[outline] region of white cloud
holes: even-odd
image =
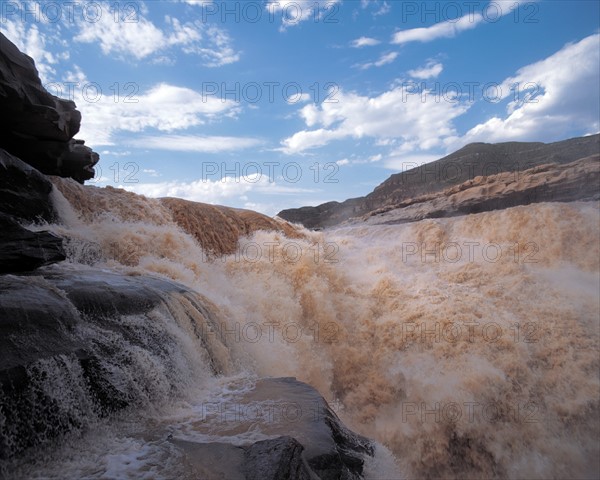
[[[141,148],[186,152],[216,153],[242,150],[248,148],[255,147],[262,144],[261,140],[255,138],[241,137],[211,136],[180,135],[163,135],[159,136],[147,136],[129,141],[130,145]]]
[[[291,105],[301,103],[305,103],[311,99],[312,98],[310,94],[308,93],[298,93],[294,95],[291,95],[285,99],[286,103],[291,104]]]
[[[165,132],[171,132],[203,124],[225,116],[235,116],[239,111],[238,104],[230,100],[222,101],[211,96],[205,96],[193,90],[164,83],[156,85],[144,93],[137,93],[138,84],[133,84],[126,89],[122,88],[130,95],[119,96],[116,102],[112,92],[100,92],[95,88],[87,89],[86,86],[92,85],[78,69],[65,80],[77,82],[80,87],[75,89],[74,99],[83,117],[79,138],[85,138],[87,143],[93,146],[114,144],[114,135],[119,132],[141,132],[150,128]]]
[[[265,6],[271,18],[276,18],[280,15],[282,24],[280,30],[283,31],[289,27],[296,26],[303,22],[310,20],[326,21],[331,20],[340,20],[335,16],[342,0],[269,0]]]
[[[377,61],[369,63],[358,65],[362,69],[367,69],[373,67],[380,67],[391,63],[399,56],[398,52],[388,52],[390,53],[382,54]]]
[[[224,177],[220,180],[200,179],[189,182],[174,181],[154,183],[147,183],[120,185],[120,188],[153,198],[174,197],[199,202],[214,204],[228,203],[233,199],[247,201],[249,193],[256,193],[270,195],[313,193],[315,190],[287,186],[279,184],[265,175],[253,174],[246,177]]]
[[[374,13],[373,11],[373,16],[379,16],[387,14],[391,11],[391,5],[386,1],[381,2],[378,0],[361,0],[361,9],[365,9],[372,5],[379,7]]]
[[[120,21],[116,23],[111,15],[100,15],[97,22],[80,21],[80,31],[73,41],[85,43],[99,43],[104,55],[114,54],[127,54],[138,59],[142,59],[163,48],[166,42],[165,34],[149,20],[143,17],[140,11],[135,22]],[[103,11],[108,12],[108,5],[104,4]]]
[[[351,162],[346,158],[345,158],[337,161],[336,160],[336,164],[340,166],[347,165]]]
[[[44,84],[48,83],[56,73],[54,66],[61,60],[65,60],[69,58],[68,51],[57,54],[53,54],[50,50],[50,44],[54,43],[52,38],[48,38],[45,34],[41,32],[36,24],[33,24],[28,27],[25,22],[13,21],[4,18],[0,14],[0,25],[2,28],[2,33],[22,51],[34,59],[42,82]]]
[[[374,65],[378,67],[391,63],[397,58],[398,54],[398,52],[391,52],[381,56],[379,60],[374,63]]]
[[[194,22],[182,23],[177,19],[169,16],[165,17],[166,28],[162,29],[146,18],[141,11],[136,14],[135,22],[123,21],[115,22],[112,15],[100,15],[97,22],[87,22],[81,19],[79,23],[79,33],[74,37],[74,41],[84,43],[98,43],[104,55],[115,55],[125,59],[132,58],[139,60],[147,59],[151,57],[164,58],[160,54],[172,48],[180,48],[184,53],[198,55],[203,58],[206,66],[214,67],[232,63],[239,60],[239,53],[233,49],[231,40],[227,33],[213,25],[207,25],[199,21]],[[102,3],[103,9],[108,12],[110,8],[108,4]]]
[[[373,46],[377,45],[381,43],[379,40],[372,38],[363,36],[357,39],[356,39],[351,42],[351,46],[354,48],[361,48],[367,46]]]
[[[231,40],[228,34],[224,31],[215,26],[209,26],[205,32],[208,43],[208,47],[203,47],[197,43],[190,43],[182,48],[184,53],[200,55],[205,61],[205,66],[210,67],[217,67],[237,62],[240,58],[240,53],[235,51],[231,45]]]
[[[101,150],[101,155],[122,157],[131,155],[131,151],[119,151],[103,150],[102,152]]]
[[[598,72],[600,71],[599,34],[594,34],[574,44],[568,44],[556,53],[545,59],[521,68],[515,76],[505,79],[498,89],[504,99],[510,99],[507,108],[507,115],[503,118],[496,116],[470,129],[463,137],[447,139],[447,147],[451,149],[476,141],[496,142],[514,140],[549,140],[553,138],[562,138],[569,129],[598,132],[600,128],[600,81]],[[529,94],[538,94],[530,99]]]
[[[383,1],[382,5],[381,6],[377,11],[372,14],[375,16],[381,16],[385,15],[391,11],[391,6],[387,1]]]
[[[475,28],[478,25],[485,22],[493,23],[503,16],[507,15],[524,3],[528,3],[528,0],[497,0],[487,4],[484,8],[481,13],[472,11],[457,19],[449,19],[435,24],[429,27],[424,27],[398,31],[393,35],[391,43],[396,44],[402,44],[415,41],[422,42],[429,42],[439,38],[452,38],[461,32]]]
[[[323,103],[319,106],[307,105],[300,110],[300,114],[308,127],[321,127],[313,130],[302,130],[283,140],[281,150],[288,154],[299,154],[311,149],[323,146],[335,140],[350,138],[360,139],[366,137],[374,138],[382,144],[390,144],[392,139],[399,139],[415,148],[426,150],[442,145],[443,139],[457,135],[452,125],[452,120],[466,111],[469,107],[467,103],[455,102],[424,102],[421,95],[414,94],[409,87],[402,85],[375,97],[361,96],[355,93],[338,92],[337,103]]]
[[[438,23],[430,27],[424,27],[398,31],[393,35],[391,44],[402,44],[415,41],[424,42],[428,42],[440,38],[451,38],[455,36],[460,32],[474,28],[484,20],[482,15],[478,13],[465,15],[456,21],[447,21]]]
[[[143,169],[142,172],[152,177],[158,177],[162,176],[159,172],[154,169]]]
[[[419,79],[426,79],[435,78],[439,76],[443,69],[443,64],[433,61],[428,61],[425,66],[417,69],[411,70],[408,72],[411,77]]]

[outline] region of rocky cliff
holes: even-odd
[[[600,200],[600,155],[594,155],[566,164],[549,164],[537,166],[521,172],[506,172],[485,177],[481,176],[435,193],[427,194],[408,199],[374,210],[363,216],[348,220],[347,223],[388,224],[404,223],[430,218],[442,218],[502,209],[534,203],[543,202],[594,201]]]
[[[0,32],[0,106],[2,113],[0,120],[0,147],[46,174],[70,177],[82,183],[94,176],[94,166],[99,160],[99,155],[86,146],[83,141],[73,139],[80,129],[81,115],[74,102],[57,98],[49,93],[43,86],[33,60],[24,54]]]
[[[48,232],[34,232],[24,226],[39,221],[49,222],[57,219],[49,197],[53,185],[44,174],[58,175],[72,178],[81,183],[95,175],[93,167],[98,161],[100,156],[84,145],[83,141],[72,139],[80,129],[81,115],[73,102],[60,99],[48,93],[42,84],[33,60],[18,50],[16,46],[0,33],[0,155],[0,255],[0,273],[25,271],[66,259],[61,240]]]
[[[415,204],[414,200],[433,194],[441,195],[446,190],[476,179],[479,184],[483,178],[492,177],[499,179],[498,175],[504,173],[504,178],[521,176],[532,167],[550,164],[565,165],[600,153],[600,134],[547,144],[514,142],[495,144],[473,143],[439,160],[391,176],[366,196],[347,200],[343,202],[330,202],[314,207],[283,210],[277,216],[294,223],[299,223],[308,228],[323,228],[337,225],[352,218],[362,217],[384,209],[389,210]],[[504,208],[520,204],[552,200],[547,196],[522,196],[522,203],[514,195],[509,202],[506,196],[494,198],[493,188],[488,188],[489,193],[471,201],[469,207],[461,213],[471,213]],[[572,201],[598,190],[597,177],[584,177],[579,178],[583,185],[574,182],[569,189],[564,187],[556,201]],[[405,221],[410,221],[411,215],[407,213]],[[436,216],[446,216],[441,211]],[[420,218],[416,215],[413,220]],[[451,216],[450,209],[447,216]]]
[[[49,197],[53,186],[46,177],[34,168],[0,148],[0,273],[25,271],[66,259],[62,244],[62,240],[48,232],[33,232],[22,225],[38,221],[51,221],[55,219],[55,213]]]

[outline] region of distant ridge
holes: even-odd
[[[301,224],[308,228],[323,228],[337,225],[351,218],[364,216],[381,209],[391,209],[410,199],[443,191],[478,177],[492,176],[504,172],[522,172],[536,166],[548,164],[565,164],[600,153],[600,133],[547,144],[538,142],[510,142],[494,144],[480,143],[472,143],[453,153],[438,160],[404,172],[392,175],[365,197],[352,198],[342,202],[330,202],[314,207],[305,207],[283,210],[277,215],[288,221]]]

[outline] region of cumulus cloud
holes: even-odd
[[[438,95],[423,83],[418,90],[404,82],[377,96],[371,97],[343,91],[337,93],[338,102],[306,105],[298,111],[307,126],[281,141],[281,151],[290,154],[302,154],[310,150],[325,146],[337,140],[372,138],[375,144],[395,148],[383,161],[385,166],[396,170],[407,159],[425,162],[440,158],[443,152],[453,151],[471,142],[529,141],[534,140],[546,141],[578,135],[582,131],[593,133],[600,131],[600,81],[598,75],[600,68],[599,34],[594,34],[576,43],[569,44],[549,57],[519,69],[516,74],[505,79],[498,87],[499,101],[506,102],[506,115],[497,115],[471,128],[460,136],[455,129],[454,120],[472,107],[473,101],[459,96],[436,101]],[[428,67],[411,72],[424,76],[432,75],[442,68],[433,64]]]
[[[564,138],[569,129],[582,130],[592,133],[600,132],[600,82],[598,74],[600,70],[599,33],[587,37],[577,43],[569,44],[547,58],[521,68],[515,75],[504,80],[498,90],[502,98],[510,100],[506,109],[506,117],[496,116],[473,127],[463,137],[446,139],[449,149],[476,141],[496,142],[512,140],[549,140],[553,138]]]
[[[408,86],[402,85],[374,97],[363,96],[350,92],[340,91],[337,96],[338,103],[325,102],[318,106],[313,104],[306,105],[299,112],[307,127],[320,127],[310,130],[302,130],[283,140],[281,150],[288,154],[297,154],[326,145],[333,141],[348,138],[360,139],[366,137],[373,138],[379,141],[390,143],[392,139],[399,139],[415,148],[427,149],[439,146],[446,137],[455,136],[452,120],[466,111],[469,107],[466,103],[456,102],[422,102],[422,95],[416,95]]]
[[[228,116],[236,116],[239,112],[240,106],[232,100],[223,101],[188,88],[162,83],[156,85],[142,93],[136,83],[121,85],[123,91],[116,99],[113,91],[102,91],[101,86],[88,81],[82,71],[77,69],[68,76],[66,80],[77,85],[73,90],[73,97],[83,117],[79,137],[86,139],[87,143],[94,146],[114,144],[114,136],[120,132],[142,132],[148,129],[154,129],[168,133],[204,124]]]
[[[292,105],[300,103],[305,103],[311,100],[312,96],[308,93],[297,93],[293,95],[288,96],[290,97],[285,98],[286,103]]]

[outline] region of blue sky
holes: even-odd
[[[599,1],[450,1],[440,2],[364,0],[293,0],[235,2],[203,1],[19,2],[2,0],[0,4],[0,30],[36,61],[44,84],[52,93],[75,100],[84,117],[79,137],[101,154],[97,177],[88,184],[120,187],[153,197],[170,196],[257,210],[272,215],[282,209],[365,195],[394,172],[437,159],[471,142],[554,141],[600,131]]]

